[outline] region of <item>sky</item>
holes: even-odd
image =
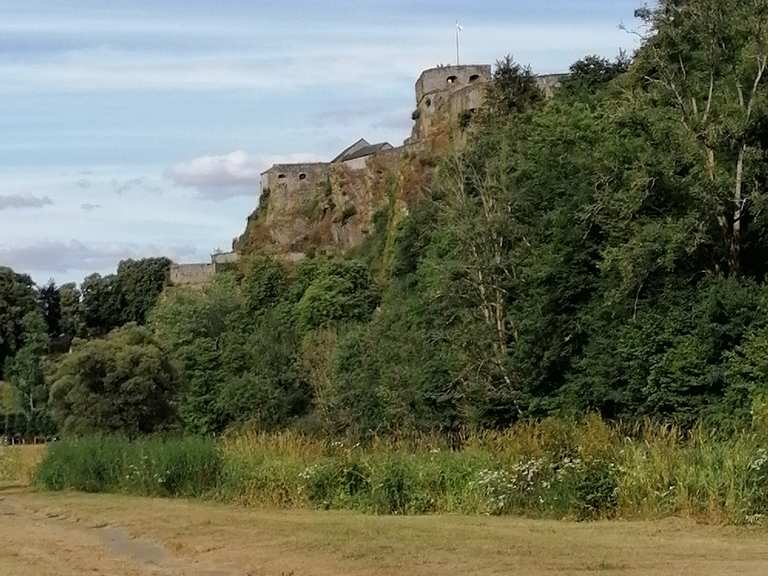
[[[619,26],[634,27],[633,12],[644,0],[98,0],[0,0],[0,264],[31,275],[37,283],[78,281],[92,272],[110,273],[124,257],[166,256],[178,262],[207,261],[214,250],[228,250],[258,202],[260,172],[276,162],[327,160],[358,138],[400,144],[410,133],[415,81],[423,69],[454,62],[456,21],[462,22],[461,57],[464,63],[492,63],[507,53],[541,73],[564,72],[576,59],[591,53],[613,58],[621,49],[633,50],[637,39]]]

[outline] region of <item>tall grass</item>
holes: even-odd
[[[152,496],[166,496],[203,497],[217,486],[221,467],[221,453],[211,440],[196,438],[172,439],[151,439],[132,442],[122,438],[110,437],[96,437],[52,443],[37,471],[35,480],[37,485],[50,490],[72,489],[88,492],[116,492]]]
[[[46,447],[42,445],[26,445],[6,446],[0,445],[0,486],[9,484],[14,485],[20,484],[27,485],[31,482],[34,476],[36,468],[42,459]]]
[[[588,418],[578,424],[554,420],[517,426],[503,432],[491,432],[464,437],[461,450],[453,450],[440,438],[393,440],[379,439],[368,445],[317,440],[293,433],[269,434],[244,433],[219,441],[195,439],[128,441],[113,438],[87,439],[54,444],[37,473],[38,484],[44,488],[123,492],[146,495],[203,497],[247,505],[349,509],[382,514],[415,514],[448,512],[494,514],[518,514],[536,517],[588,519],[617,517],[646,519],[678,514],[712,522],[740,523],[761,521],[768,516],[768,443],[763,435],[750,432],[722,439],[701,429],[686,432],[670,427],[646,426],[629,430],[609,425],[597,418]]]

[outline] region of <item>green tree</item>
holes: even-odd
[[[84,279],[81,285],[81,310],[83,323],[88,333],[93,336],[102,336],[122,324],[121,299],[117,275],[102,276],[98,274],[92,274]]]
[[[23,326],[22,346],[13,357],[6,361],[5,375],[9,383],[13,386],[18,403],[18,407],[24,418],[27,435],[48,433],[52,429],[47,410],[48,390],[43,367],[43,359],[48,350],[48,327],[43,313],[39,310],[34,310],[25,315],[22,322]]]
[[[179,381],[177,372],[167,355],[147,329],[130,324],[111,333],[106,338],[84,342],[61,360],[54,373],[50,394],[51,412],[61,431],[68,434],[77,434],[98,432],[126,434],[132,436],[151,433],[174,425]]]
[[[61,334],[61,323],[62,319],[61,298],[60,292],[53,281],[49,281],[49,283],[39,289],[39,303],[47,325],[48,336],[53,339],[58,338]]]
[[[245,302],[249,312],[254,315],[273,306],[286,296],[288,280],[284,267],[276,260],[266,257],[253,257],[246,262],[244,276],[242,284]]]
[[[649,29],[649,36],[638,54],[632,71],[638,91],[648,106],[667,113],[675,122],[671,139],[687,157],[696,195],[695,203],[706,208],[700,226],[706,234],[700,239],[713,244],[713,269],[739,274],[750,271],[744,269],[745,260],[755,258],[756,242],[764,228],[763,207],[765,203],[766,157],[768,114],[768,83],[764,82],[768,58],[768,0],[662,0],[656,8],[638,11]]]
[[[61,317],[60,328],[61,334],[66,340],[68,345],[77,336],[82,335],[83,331],[83,325],[81,305],[81,293],[75,283],[68,283],[59,287],[59,296],[61,312]]]
[[[3,377],[3,369],[8,358],[14,355],[23,344],[24,318],[31,312],[37,310],[37,299],[33,283],[29,276],[18,274],[6,267],[0,267],[0,377]]]
[[[587,101],[598,92],[630,69],[631,59],[622,51],[614,61],[594,55],[587,56],[574,63],[569,70],[569,74],[563,81],[559,92],[570,98],[579,97]]]
[[[150,316],[150,326],[156,338],[166,347],[179,369],[181,380],[179,411],[186,430],[196,433],[211,433],[223,430],[228,423],[220,408],[219,392],[227,375],[227,370],[236,369],[235,363],[241,362],[235,358],[230,358],[230,366],[225,366],[223,355],[230,342],[243,342],[243,301],[239,287],[232,275],[217,275],[213,283],[203,290],[174,288],[163,294]]]
[[[536,77],[530,67],[526,67],[514,61],[511,55],[508,55],[497,61],[493,76],[493,81],[489,86],[487,105],[493,117],[500,119],[506,119],[510,115],[526,111],[544,101],[544,95],[537,85]]]
[[[378,295],[367,267],[361,262],[353,260],[322,261],[312,269],[312,276],[308,284],[296,306],[296,320],[300,330],[305,331],[327,326],[338,322],[364,320],[368,318],[374,309],[378,300]],[[300,276],[300,282],[305,279]]]
[[[119,263],[117,271],[117,280],[121,310],[120,320],[122,324],[130,322],[144,324],[150,311],[156,302],[169,280],[170,260],[166,258],[146,258],[138,260],[124,260]]]

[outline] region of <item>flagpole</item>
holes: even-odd
[[[456,62],[458,67],[460,64],[460,43],[459,39],[460,29],[460,25],[458,21],[456,23]]]

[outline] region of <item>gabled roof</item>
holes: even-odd
[[[391,144],[384,142],[385,143],[370,144],[362,139],[344,151],[332,161],[332,163],[343,162],[359,158],[366,157],[378,152],[385,150],[389,150],[393,148]]]
[[[340,161],[349,160],[348,156],[355,153],[359,150],[369,146],[371,144],[362,138],[357,141],[343,150],[338,156],[331,161],[331,163],[342,162]]]

